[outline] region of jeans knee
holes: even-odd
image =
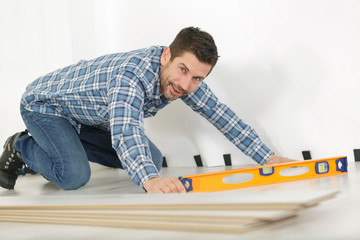
[[[79,188],[85,185],[89,180],[91,175],[90,168],[89,170],[75,171],[72,170],[66,171],[62,178],[59,181],[57,185],[62,189],[67,190],[74,190]]]

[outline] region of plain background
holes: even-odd
[[[313,159],[347,155],[350,161],[354,160],[353,149],[360,148],[360,114],[359,110],[360,70],[360,1],[340,0],[186,0],[180,1],[150,0],[0,0],[0,110],[1,114],[0,137],[1,145],[12,133],[25,129],[19,111],[20,97],[29,83],[41,75],[84,59],[91,59],[107,53],[120,52],[157,45],[169,45],[177,33],[184,27],[196,26],[212,34],[217,44],[220,57],[218,64],[206,81],[222,102],[232,108],[245,122],[254,127],[265,144],[279,155],[301,160],[301,151],[310,149]],[[192,111],[180,100],[173,103],[145,122],[146,133],[162,151],[170,166],[195,166],[193,155],[201,154],[205,166],[223,165],[223,154],[231,154],[234,166],[254,162],[243,154],[207,121]]]

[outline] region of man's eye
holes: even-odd
[[[197,81],[201,81],[201,78],[199,77],[195,77],[193,78]]]
[[[180,66],[180,70],[183,72],[187,71],[184,69],[186,68],[181,67]]]

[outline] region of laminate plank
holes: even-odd
[[[311,194],[314,201],[303,202],[299,196],[298,206],[294,200],[285,208],[294,209],[294,204],[298,217],[277,221],[268,222],[264,220],[257,226],[251,225],[238,235],[225,231],[218,234],[209,231],[197,232],[193,230],[178,231],[171,229],[154,229],[149,230],[132,227],[112,227],[102,226],[58,224],[36,224],[33,220],[26,223],[6,221],[4,213],[4,222],[0,223],[1,239],[54,239],[116,239],[120,237],[137,240],[146,238],[153,239],[172,239],[180,240],[186,239],[211,240],[220,239],[227,240],[244,239],[251,240],[265,238],[284,240],[321,239],[354,239],[358,236],[359,222],[355,220],[360,213],[356,203],[359,198],[359,188],[360,178],[359,165],[349,162],[349,174],[345,175],[305,180],[247,188],[215,193],[218,203],[206,206],[204,212],[213,211],[214,205],[233,211],[230,207],[221,207],[221,198],[226,199],[233,196],[228,192],[250,200],[246,195],[251,195],[267,202],[267,196],[279,194],[274,201],[290,195],[297,196]],[[67,212],[70,204],[71,211],[80,211],[76,206],[86,205],[84,211],[91,211],[91,205],[104,205],[112,211],[111,204],[118,205],[120,199],[136,199],[140,203],[145,200],[141,196],[146,195],[142,189],[135,186],[128,178],[124,171],[96,166],[92,165],[92,177],[87,185],[75,191],[65,191],[61,190],[38,175],[19,176],[15,190],[0,189],[0,212],[11,209],[18,211],[25,206],[39,208],[35,211],[44,211],[41,206],[46,208],[55,207],[50,211],[55,211],[57,205],[64,206]],[[162,176],[178,176],[208,172],[220,171],[235,168],[222,167],[202,168],[167,168],[162,171]],[[330,190],[337,192],[328,198],[338,197],[325,202],[326,198],[320,194],[317,200],[312,193]],[[269,207],[260,205],[261,201],[254,200],[252,209]],[[189,211],[200,211],[193,202]],[[193,194],[183,194],[195,198]],[[214,197],[201,194],[205,198]],[[243,204],[242,209],[249,209]],[[170,204],[164,207],[171,209]],[[127,201],[121,200],[120,205]],[[151,202],[146,202],[150,208]],[[273,205],[274,209],[280,206]],[[181,197],[175,196],[181,201]],[[114,198],[112,202],[109,198]],[[306,211],[297,211],[306,209]]]
[[[212,193],[174,194],[167,194],[163,195],[155,194],[151,195],[147,194],[106,195],[95,195],[90,198],[86,195],[58,196],[24,197],[20,198],[14,197],[4,197],[0,198],[0,209],[97,209],[140,210],[239,210],[293,210],[305,208],[313,205],[319,202],[335,197],[339,192],[338,190],[307,191],[256,192],[247,192],[239,193],[228,191]]]
[[[121,219],[128,220],[150,220],[173,221],[178,221],[180,220],[192,222],[202,222],[215,223],[219,222],[228,223],[252,223],[258,221],[276,221],[297,215],[297,213],[293,211],[252,211],[248,210],[238,211],[183,211],[171,211],[163,210],[159,211],[149,210],[146,211],[136,210],[62,210],[0,210],[0,216],[29,216],[58,217],[81,218]]]
[[[227,223],[219,222],[215,223],[197,222],[197,223],[186,221],[160,221],[132,220],[110,219],[101,219],[79,218],[60,217],[40,216],[34,216],[30,217],[26,216],[0,216],[0,221],[22,222],[33,223],[59,224],[74,225],[81,225],[92,226],[109,227],[132,228],[164,230],[190,231],[205,232],[241,233],[259,227],[268,223],[269,222],[259,221],[250,224],[238,223]]]

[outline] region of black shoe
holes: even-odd
[[[16,180],[18,176],[18,173],[23,166],[24,164],[22,160],[20,152],[14,149],[14,144],[16,140],[22,136],[27,135],[28,133],[26,129],[25,131],[21,132],[19,132],[8,138],[6,142],[5,143],[3,152],[0,158],[0,186],[7,189],[13,189],[15,185]]]

